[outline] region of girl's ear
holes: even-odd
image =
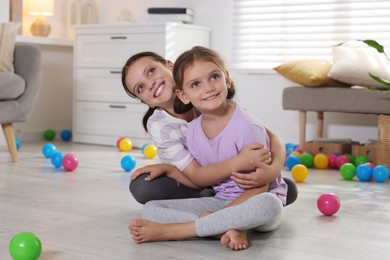
[[[172,61],[168,60],[166,62],[166,66],[171,70],[173,70],[174,64]]]
[[[230,88],[231,86],[232,80],[230,79],[230,75],[228,71],[226,71],[225,79],[227,87]]]
[[[190,102],[190,101],[186,96],[182,90],[175,90],[175,93],[180,100],[185,104],[189,104]]]

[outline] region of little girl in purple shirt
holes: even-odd
[[[265,186],[246,190],[242,190],[230,178],[213,186],[217,196],[190,199],[172,200],[161,200],[146,202],[143,211],[143,219],[134,219],[128,229],[136,242],[140,243],[152,241],[173,240],[180,240],[195,237],[205,237],[217,235],[221,235],[220,242],[235,250],[246,249],[249,245],[246,234],[247,229],[254,229],[258,231],[270,231],[277,228],[281,220],[283,206],[286,200],[287,187],[280,174],[276,180]],[[234,86],[222,60],[218,54],[211,50],[203,47],[195,47],[179,56],[174,67],[174,76],[177,88],[176,93],[179,98],[184,104],[195,106],[202,115],[190,123],[186,136],[189,150],[201,166],[223,161],[232,156],[236,155],[247,145],[251,143],[262,143],[269,145],[268,137],[263,126],[244,110],[227,101],[234,96]]]

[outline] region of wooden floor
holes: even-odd
[[[43,248],[40,259],[223,259],[287,259],[291,260],[320,259],[390,259],[390,183],[379,184],[374,182],[344,181],[336,170],[310,170],[309,176],[306,182],[299,184],[299,197],[295,203],[285,208],[283,220],[278,230],[270,233],[250,233],[251,246],[248,250],[236,252],[221,245],[216,240],[196,239],[190,241],[149,243],[138,245],[133,242],[127,230],[130,220],[140,216],[142,206],[133,200],[128,190],[130,173],[126,173],[121,169],[120,160],[124,154],[117,151],[115,147],[97,146],[75,144],[58,141],[54,143],[59,151],[75,153],[79,159],[79,167],[73,172],[66,172],[54,168],[49,160],[42,155],[41,149],[44,143],[23,144],[19,152],[20,162],[12,163],[8,152],[5,147],[0,147],[0,259],[11,259],[8,250],[9,242],[15,234],[26,231],[33,232],[40,238]],[[341,201],[341,209],[337,214],[331,217],[322,216],[315,205],[319,195],[326,192],[337,193]],[[134,150],[130,153],[137,159],[137,167],[154,161],[143,159],[139,150]],[[290,173],[286,171],[283,175],[289,177]]]

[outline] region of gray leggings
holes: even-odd
[[[281,201],[274,195],[270,193],[263,193],[252,197],[239,205],[223,208],[231,202],[213,197],[207,197],[187,199],[150,201],[145,204],[143,210],[143,218],[152,221],[159,223],[183,223],[195,221],[195,225],[196,231],[199,237],[204,237],[222,234],[232,229],[241,230],[253,229],[260,232],[266,232],[274,230],[279,226],[282,216],[283,205]],[[206,211],[211,211],[215,213],[199,218],[198,216]]]

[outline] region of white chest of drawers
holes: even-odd
[[[121,69],[129,57],[141,51],[153,51],[173,61],[184,51],[196,45],[209,46],[210,29],[204,27],[175,23],[165,23],[163,24],[128,25],[83,25],[75,27],[74,64],[73,133],[73,142],[109,145],[115,145],[118,138],[123,136],[131,138],[134,147],[141,147],[145,142],[150,142],[150,138],[142,126],[142,118],[147,108],[145,104],[141,104],[140,101],[127,96],[121,82]]]

